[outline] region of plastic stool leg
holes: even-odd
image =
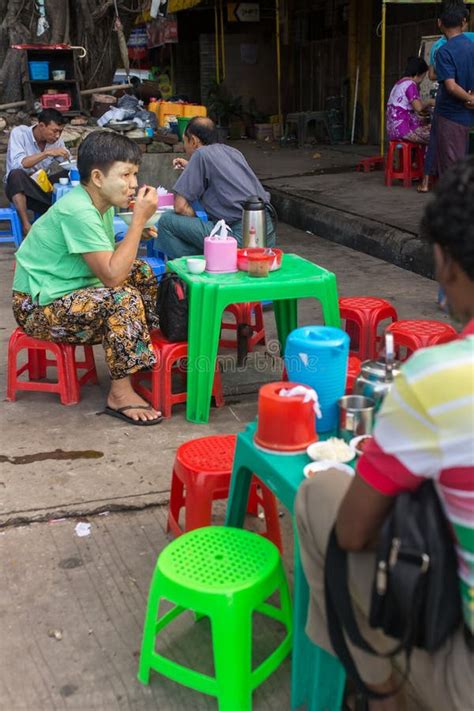
[[[62,357],[58,356],[57,362],[58,364],[58,380],[62,384],[60,392],[61,402],[66,405],[78,404],[80,397],[80,391],[78,382],[74,352],[74,347],[68,345],[62,349]]]
[[[139,664],[139,670],[137,676],[139,681],[144,684],[149,684],[151,665],[151,658],[155,647],[156,625],[158,616],[160,595],[159,582],[159,574],[156,568],[155,569],[150,586],[146,612]]]
[[[177,536],[183,532],[179,524],[179,518],[181,510],[185,504],[184,489],[184,484],[173,470],[171,485],[170,498],[168,511],[167,528],[167,532],[172,532]]]
[[[227,610],[228,614],[216,614],[211,617],[213,638],[214,662],[218,692],[218,711],[252,711],[251,662],[251,618],[243,615],[234,605]]]

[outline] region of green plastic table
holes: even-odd
[[[291,696],[291,709],[296,709],[304,703],[309,711],[340,711],[345,681],[344,669],[337,659],[312,643],[305,633],[305,629],[309,598],[309,588],[301,562],[297,535],[295,526],[294,551],[293,633]],[[254,445],[254,436],[257,425],[255,421],[247,425],[246,430],[237,436],[236,448],[226,515],[226,526],[243,527],[252,476],[254,472],[262,482],[267,486],[289,511],[293,515],[295,497],[298,489],[304,478],[303,467],[311,461],[306,453],[288,456],[265,452]],[[320,435],[320,440],[326,439],[335,433]]]
[[[255,278],[242,271],[229,274],[209,274],[193,275],[187,271],[185,256],[168,262],[167,267],[178,274],[188,286],[189,309],[188,342],[187,419],[196,423],[208,423],[211,397],[223,310],[230,304],[272,300],[279,339],[283,353],[287,337],[297,326],[297,299],[302,298],[314,298],[320,300],[326,325],[340,327],[340,322],[336,278],[333,273],[294,254],[284,254],[281,268],[265,278]]]

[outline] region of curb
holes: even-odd
[[[271,200],[281,221],[301,230],[308,231],[320,237],[370,255],[433,280],[434,272],[431,247],[417,235],[399,229],[389,225],[329,207],[313,201],[295,197],[268,185],[264,187],[271,193]]]

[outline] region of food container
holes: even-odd
[[[64,70],[53,70],[52,73],[52,77],[54,81],[64,81],[66,78],[66,71]]]
[[[49,61],[29,61],[28,63],[30,79],[33,81],[45,80],[49,80]]]
[[[355,451],[351,445],[340,439],[335,437],[332,437],[327,440],[314,443],[307,448],[307,453],[310,458],[315,461],[329,461],[345,463],[353,461],[355,457]]]
[[[330,469],[335,469],[343,472],[353,477],[355,473],[353,468],[347,464],[331,460],[321,460],[312,462],[306,465],[303,470],[303,473],[306,478],[312,478],[320,472],[329,470]]]
[[[286,382],[273,382],[260,387],[258,405],[258,420],[257,429],[254,440],[256,445],[262,449],[285,454],[295,454],[305,452],[307,447],[317,440],[314,404],[312,400],[304,402],[304,395],[299,395],[284,397],[279,394],[282,389],[288,390],[290,385]]]
[[[71,96],[67,93],[56,93],[52,94],[43,94],[40,98],[41,105],[43,109],[52,108],[56,109],[60,111],[68,111],[71,106]]]
[[[237,265],[239,270],[249,272],[249,255],[254,253],[259,254],[267,253],[269,256],[273,256],[273,260],[270,262],[269,271],[275,271],[281,268],[283,254],[282,250],[275,248],[264,248],[259,247],[255,248],[248,248],[238,249],[237,256]]]
[[[375,402],[372,398],[365,397],[360,395],[348,395],[338,399],[339,419],[338,435],[347,442],[357,436],[367,434],[371,434],[373,427],[374,420]]]
[[[362,435],[355,437],[350,441],[350,445],[355,451],[358,456],[361,456],[369,445],[374,436],[366,434],[368,435]]]
[[[173,207],[174,205],[174,197],[175,197],[173,193],[168,193],[166,194],[159,194],[158,197],[158,206],[160,209],[166,207]]]
[[[144,228],[151,228],[155,226],[163,213],[156,211],[147,221],[144,226]],[[119,216],[127,225],[131,225],[132,220],[133,216],[133,209],[132,211],[120,212]]]
[[[298,328],[291,332],[287,339],[285,350],[285,365],[290,383],[294,380],[301,382],[312,388],[317,392],[323,417],[317,423],[319,433],[332,432],[337,429],[338,417],[337,401],[345,394],[347,374],[347,367],[349,348],[349,335],[340,329],[333,327],[315,325]]]
[[[220,237],[216,235],[212,235],[204,238],[204,255],[206,262],[206,271],[212,273],[232,273],[237,271],[237,241],[232,236]]]
[[[270,264],[273,257],[267,254],[263,253],[250,253],[247,258],[248,262],[248,272],[249,276],[254,277],[268,277],[270,269]]]

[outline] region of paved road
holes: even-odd
[[[165,508],[155,505],[167,503],[171,468],[176,446],[190,438],[218,432],[238,432],[256,415],[256,392],[262,380],[279,377],[279,369],[261,372],[251,364],[244,372],[230,372],[225,375],[226,391],[232,393],[224,409],[213,410],[209,426],[190,425],[184,418],[184,407],[178,407],[172,418],[157,428],[143,429],[124,426],[119,421],[99,415],[107,389],[102,357],[96,348],[101,384],[84,388],[80,405],[65,409],[53,395],[22,393],[16,403],[1,402],[2,436],[0,490],[1,558],[5,575],[0,591],[2,615],[0,697],[10,711],[48,711],[58,709],[150,711],[158,707],[164,711],[216,708],[213,701],[155,677],[151,688],[143,688],[135,679],[138,652],[148,584],[156,555],[167,542],[164,525]],[[402,317],[445,318],[435,309],[435,283],[366,255],[282,225],[279,230],[281,248],[296,252],[336,272],[341,295],[372,294],[391,299]],[[189,664],[209,659],[207,625],[192,628],[189,618],[180,622],[174,635],[165,639]],[[3,287],[0,298],[2,344],[1,387],[5,388],[7,340],[14,326],[9,304],[13,267],[12,251],[4,247],[0,252],[0,276]],[[280,673],[266,683],[255,697],[255,709],[288,708],[289,666],[287,661]],[[300,323],[315,323],[320,319],[318,308],[310,301],[302,303]],[[58,449],[78,451],[78,458],[72,460],[42,459],[45,453]],[[80,539],[73,532],[78,519],[92,523],[91,535]],[[258,648],[274,643],[277,632],[266,627],[259,635]],[[282,519],[287,555],[291,553],[291,524],[287,516]],[[275,337],[272,313],[266,313],[268,339]],[[101,452],[100,459],[87,459],[87,450]],[[29,464],[14,458],[29,456]],[[65,521],[48,522],[64,515]],[[264,360],[263,349],[256,356]]]

